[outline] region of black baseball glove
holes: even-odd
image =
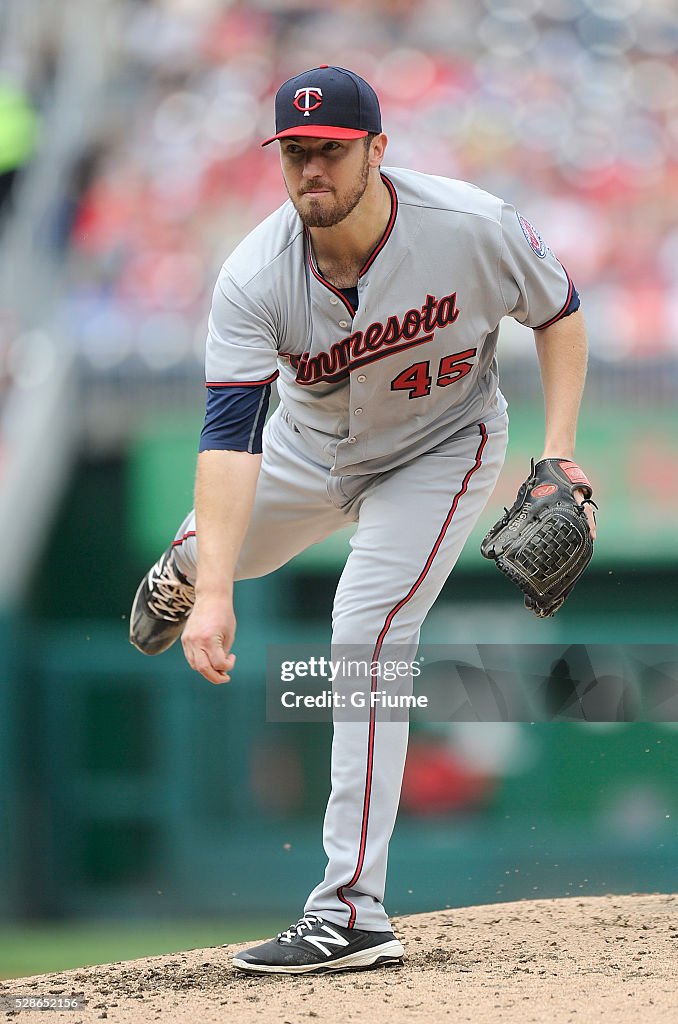
[[[498,568],[525,593],[525,606],[541,617],[551,616],[560,608],[589,563],[593,552],[593,542],[584,507],[575,500],[574,493],[579,487],[584,495],[584,502],[594,505],[591,485],[581,469],[569,459],[549,458],[531,464],[530,476],[521,486],[514,504],[487,534],[480,547],[483,557],[495,560]]]

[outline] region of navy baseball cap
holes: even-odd
[[[357,74],[339,67],[323,65],[285,81],[275,96],[275,118],[276,134],[261,144],[265,146],[276,140],[292,136],[341,140],[362,138],[369,133],[381,133],[381,116],[378,98],[371,86]]]

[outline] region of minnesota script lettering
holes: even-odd
[[[381,358],[432,341],[435,329],[443,329],[456,321],[460,312],[457,306],[457,292],[438,298],[429,293],[422,307],[409,309],[400,319],[397,315],[389,316],[385,324],[378,321],[369,325],[365,331],[358,331],[336,342],[328,351],[312,356],[308,353],[287,356],[292,367],[297,370],[296,381],[302,385],[310,385],[321,382],[336,382],[346,377],[354,369]]]

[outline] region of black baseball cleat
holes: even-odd
[[[237,954],[232,961],[236,968],[247,972],[300,974],[367,969],[401,964],[404,949],[391,931],[379,932],[351,929],[326,921],[314,914],[307,914],[288,930],[278,934],[277,938]]]
[[[177,568],[174,562],[172,546],[170,547],[142,579],[135,596],[130,616],[130,642],[141,652],[148,655],[160,654],[169,648],[180,635],[195,602],[195,589]]]

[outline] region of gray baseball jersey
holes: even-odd
[[[252,232],[225,263],[214,292],[206,360],[208,386],[235,389],[264,387],[277,377],[281,403],[266,425],[254,509],[237,565],[237,579],[264,575],[350,522],[357,524],[335,597],[332,627],[334,651],[362,645],[377,662],[397,644],[403,661],[414,658],[421,625],[451,571],[497,480],[507,445],[506,404],[497,386],[496,347],[500,319],[507,314],[532,327],[544,327],[576,309],[579,300],[566,272],[535,231],[512,207],[470,184],[392,168],[383,173],[393,203],[386,231],[359,274],[357,303],[326,281],[315,264],[309,238],[289,202]],[[396,816],[407,743],[407,722],[382,720],[374,708],[363,722],[335,721],[332,755],[332,790],[325,817],[324,843],[328,861],[324,879],[310,894],[305,909],[336,923],[379,931],[389,927],[383,903],[388,845]],[[191,512],[173,541],[176,564],[191,582],[195,577],[198,540]],[[368,692],[376,684],[367,677],[362,683]]]
[[[257,227],[225,262],[214,292],[206,357],[206,380],[211,385],[264,382],[277,376],[279,396],[299,430],[313,444],[322,443],[333,457],[332,474],[368,474],[401,465],[499,408],[495,354],[499,322],[506,314],[531,327],[545,326],[567,310],[575,293],[566,271],[528,223],[510,205],[470,184],[400,169],[388,169],[383,176],[391,194],[391,215],[383,237],[358,275],[358,310],[318,272],[308,237],[290,201]]]

